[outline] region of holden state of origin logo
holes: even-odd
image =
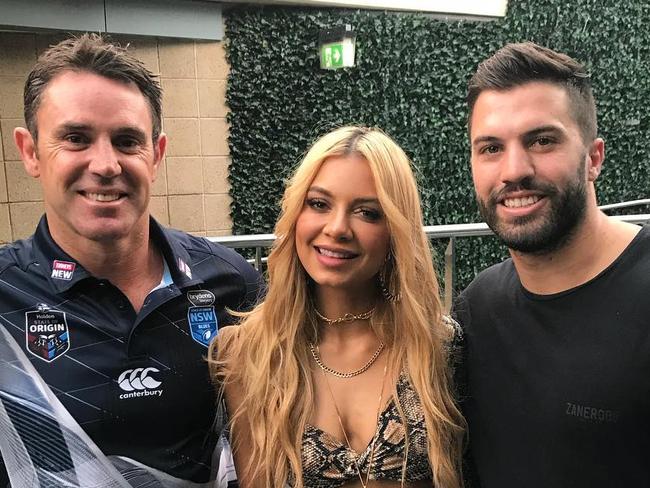
[[[32,354],[47,362],[51,362],[65,354],[70,349],[70,342],[69,331],[65,312],[51,309],[45,305],[41,304],[36,311],[29,311],[25,313],[26,348]]]

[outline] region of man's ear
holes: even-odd
[[[594,182],[600,174],[605,156],[604,140],[601,138],[595,138],[590,145],[588,153],[588,181]]]
[[[18,149],[26,171],[31,177],[38,178],[40,175],[40,162],[37,155],[36,143],[30,132],[26,128],[18,127],[14,129],[14,141]]]
[[[167,137],[165,133],[161,133],[158,138],[154,143],[154,153],[153,176],[152,181],[156,179],[157,173],[164,157],[167,145]]]

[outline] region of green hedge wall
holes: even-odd
[[[228,87],[231,165],[230,175],[234,232],[238,234],[272,232],[285,180],[313,140],[330,128],[351,123],[378,126],[388,132],[406,150],[416,166],[424,206],[425,224],[479,222],[471,180],[466,125],[465,88],[467,80],[480,61],[507,42],[531,40],[569,54],[586,63],[591,69],[598,106],[600,131],[606,141],[606,163],[597,187],[601,204],[649,197],[650,169],[648,150],[650,119],[646,108],[650,97],[650,6],[646,1],[581,0],[510,0],[506,18],[492,21],[446,21],[424,15],[332,9],[263,8],[234,8],[226,13],[226,32],[231,70]],[[350,23],[357,34],[356,68],[332,71],[320,70],[317,48],[320,29]],[[466,285],[478,271],[503,258],[507,251],[493,238],[460,239],[457,246],[458,288]]]

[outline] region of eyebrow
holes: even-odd
[[[528,137],[528,138],[537,136],[541,134],[546,133],[561,134],[562,130],[556,126],[552,125],[547,125],[538,127],[529,131],[524,134],[524,137]]]
[[[472,142],[472,146],[474,146],[478,145],[482,143],[495,143],[500,142],[500,139],[494,136],[482,136],[475,138]]]
[[[558,134],[562,134],[562,130],[554,125],[543,125],[530,130],[523,134],[522,138],[527,139],[532,138],[541,134],[548,133]],[[483,143],[500,143],[501,139],[495,136],[486,135],[488,136],[480,136],[472,140],[472,147]]]
[[[121,135],[128,135],[133,137],[141,141],[146,140],[147,136],[141,129],[136,127],[131,126],[127,126],[118,129],[114,133]]]
[[[355,198],[352,203],[356,205],[361,204],[366,204],[368,203],[380,205],[378,198],[368,197],[363,197],[359,198]],[[334,195],[330,191],[324,188],[317,186],[311,186],[308,190],[308,192],[316,192],[328,197],[332,197]]]
[[[60,135],[67,132],[78,131],[87,131],[91,129],[90,125],[86,124],[74,123],[65,123],[56,128],[56,135]]]
[[[81,123],[64,123],[57,128],[56,133],[59,137],[68,132],[88,132],[93,130],[92,125]],[[136,138],[140,140],[146,140],[146,135],[140,128],[133,126],[123,126],[112,132],[117,135],[128,135]]]

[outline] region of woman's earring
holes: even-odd
[[[387,302],[394,303],[401,300],[401,294],[397,289],[397,282],[395,268],[395,261],[393,257],[392,250],[387,256],[384,264],[378,275],[379,279],[380,288],[383,296]]]

